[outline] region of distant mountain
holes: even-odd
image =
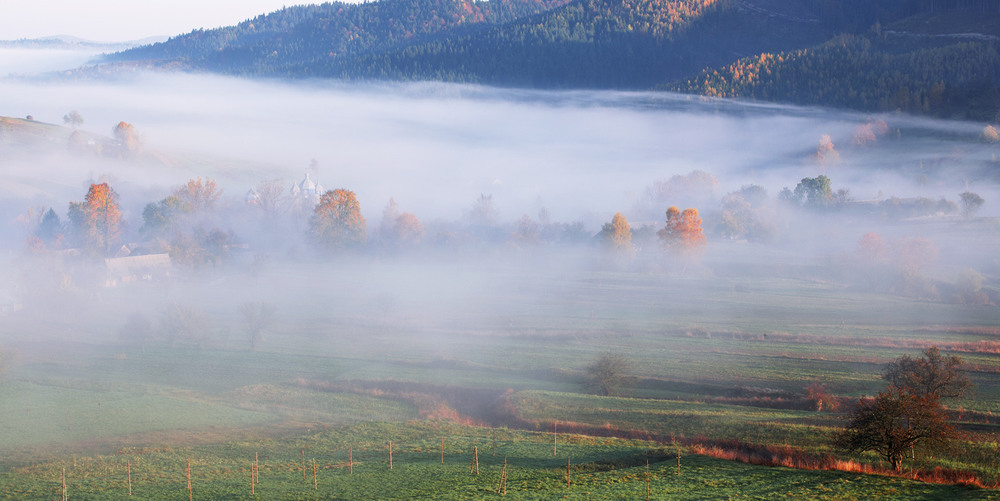
[[[901,110],[967,118],[992,118],[999,106],[995,87],[1000,78],[1000,0],[384,0],[360,4],[331,3],[287,8],[231,27],[196,31],[159,43],[120,52],[107,57],[114,64],[177,68],[249,76],[458,81],[495,85],[552,88],[672,89],[702,94],[871,110]]]
[[[58,35],[54,36],[30,39],[8,40],[0,40],[0,48],[54,49],[73,50],[104,51],[108,52],[125,50],[136,47],[149,45],[166,41],[169,37],[151,37],[133,41],[113,42],[97,42],[68,35]]]

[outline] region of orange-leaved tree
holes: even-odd
[[[314,243],[320,248],[328,251],[340,248],[352,247],[362,244],[366,241],[366,219],[361,215],[360,206],[353,191],[342,189],[338,189],[325,192],[314,209],[314,213],[310,221],[309,232]]]
[[[84,249],[93,254],[108,254],[119,241],[121,230],[121,214],[118,204],[116,192],[106,183],[91,184],[84,202],[80,203],[70,202],[69,218],[81,240]]]
[[[117,142],[119,150],[122,155],[130,154],[139,151],[141,147],[141,138],[133,125],[122,120],[112,128],[112,132]]]
[[[617,252],[628,252],[632,251],[631,230],[630,225],[621,213],[616,213],[610,223],[603,224],[601,235],[604,242],[613,250]]]
[[[670,207],[666,212],[666,226],[657,233],[662,242],[668,247],[688,252],[701,250],[706,245],[706,238],[703,232],[702,221],[696,208],[687,208],[682,212],[676,207]]]

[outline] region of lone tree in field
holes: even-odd
[[[905,355],[888,364],[882,378],[889,382],[888,388],[873,399],[862,399],[851,416],[851,420],[846,429],[837,437],[837,445],[850,452],[874,451],[890,463],[894,469],[899,470],[905,452],[919,445],[934,447],[944,445],[955,436],[955,431],[947,421],[945,409],[940,402],[945,398],[956,398],[965,394],[971,387],[970,379],[958,371],[962,358],[955,356],[941,356],[937,347],[931,347],[918,359]]]
[[[255,350],[258,343],[263,340],[263,334],[274,322],[275,318],[276,308],[273,304],[265,302],[245,302],[240,307],[240,311],[242,318],[243,325],[250,341],[251,350]]]
[[[981,208],[984,203],[984,199],[979,195],[973,192],[967,191],[959,194],[962,208],[962,214],[967,218],[972,217]]]
[[[942,356],[938,348],[934,346],[925,350],[920,358],[915,358],[905,355],[888,364],[882,376],[892,387],[911,394],[931,396],[938,399],[949,399],[958,398],[966,394],[971,388],[972,384],[969,378],[958,369],[962,363],[961,357],[953,355]]]
[[[899,470],[905,453],[917,444],[940,445],[953,438],[954,430],[946,421],[945,412],[938,399],[931,395],[913,395],[892,386],[873,399],[862,400],[851,416],[851,420],[846,429],[838,436],[837,445],[850,452],[873,451],[891,464],[894,470]]]
[[[71,110],[68,114],[64,115],[63,119],[65,124],[69,125],[75,128],[83,124],[84,120],[81,114],[76,110]]]
[[[310,221],[310,235],[317,246],[328,251],[340,248],[352,247],[362,244],[366,241],[366,222],[360,211],[360,206],[353,192],[345,189],[337,189],[324,193],[315,208],[314,213]]]
[[[611,353],[607,353],[600,355],[596,360],[586,367],[586,373],[585,386],[592,391],[605,396],[619,395],[623,390],[634,382],[634,378],[627,373],[631,370],[631,363],[623,356]]]

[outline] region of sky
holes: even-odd
[[[0,0],[0,40],[44,37],[58,35],[69,35],[100,42],[114,42],[136,40],[154,36],[171,36],[189,32],[195,29],[233,25],[260,14],[272,12],[288,5],[315,3],[306,0],[58,0]]]

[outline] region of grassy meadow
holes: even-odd
[[[963,436],[950,451],[917,451],[903,465],[914,470],[961,470],[984,486],[1000,483],[1000,363],[1000,316],[996,307],[934,302],[861,291],[796,270],[760,278],[730,273],[671,274],[611,271],[579,273],[556,266],[528,275],[502,263],[493,268],[470,270],[464,280],[431,286],[436,269],[330,265],[309,270],[274,266],[258,274],[220,273],[209,278],[214,286],[141,284],[101,290],[65,321],[30,308],[0,318],[17,359],[0,377],[0,499],[52,499],[61,496],[63,468],[71,499],[124,499],[130,468],[134,495],[144,499],[180,499],[187,496],[187,460],[191,460],[191,499],[484,499],[497,497],[504,457],[508,461],[507,495],[514,499],[643,499],[648,481],[650,499],[914,499],[998,499],[1000,491],[836,470],[834,461],[852,464],[856,471],[878,472],[886,466],[872,454],[849,456],[831,447],[832,436],[846,421],[839,409],[816,411],[805,402],[806,387],[817,383],[843,404],[883,388],[879,373],[887,362],[933,345],[962,356],[977,389],[971,397],[949,404]],[[123,304],[160,304],[181,300],[203,312],[200,336],[169,343],[156,336],[138,340],[125,330]],[[591,395],[582,383],[587,364],[606,352],[627,358],[634,381],[617,398]],[[272,301],[280,315],[253,351],[241,329],[235,307],[248,297]],[[316,294],[281,295],[288,281]],[[254,458],[259,457],[259,483],[250,485]],[[162,309],[143,311],[156,324]],[[480,474],[469,473],[478,450]],[[409,286],[395,286],[406,272]],[[391,470],[388,442],[395,444]]]

